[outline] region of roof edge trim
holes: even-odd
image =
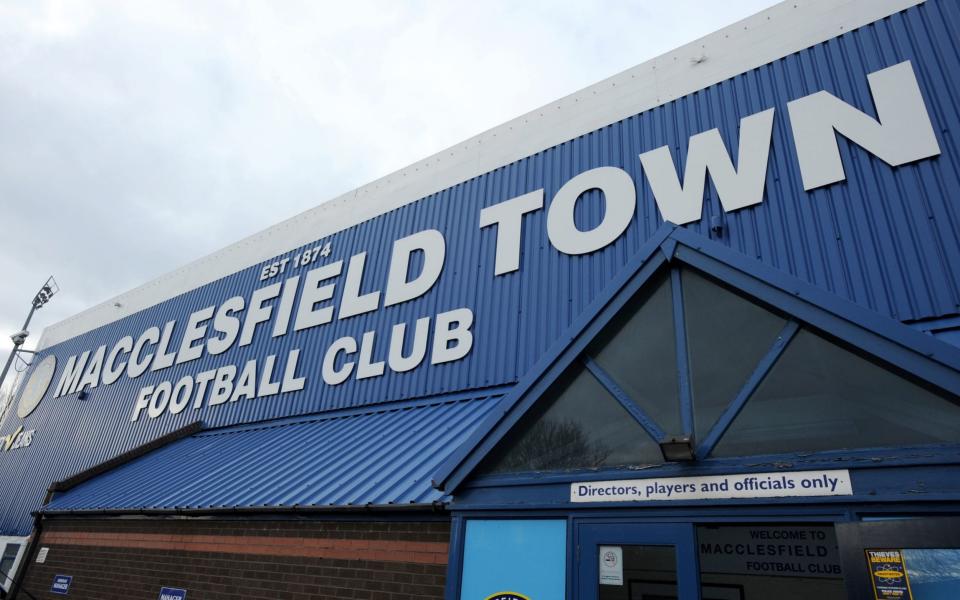
[[[282,506],[183,508],[153,509],[124,508],[114,509],[75,509],[53,510],[41,509],[31,514],[47,517],[74,516],[79,517],[158,516],[212,516],[234,514],[248,516],[256,514],[317,514],[321,513],[340,514],[406,512],[419,512],[442,513],[447,512],[447,503],[442,501],[435,501],[428,503],[392,504],[373,504],[352,506],[348,505],[310,506]]]
[[[185,426],[139,446],[78,473],[66,479],[51,483],[44,504],[46,504],[51,500],[54,493],[67,491],[93,478],[117,467],[121,466],[162,447],[203,430],[203,423],[200,419]]]

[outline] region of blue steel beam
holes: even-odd
[[[692,438],[694,431],[694,416],[693,401],[690,381],[691,377],[687,347],[685,315],[680,268],[673,268],[670,274],[671,288],[672,292],[673,320],[674,329],[678,387],[680,406],[681,422],[685,435]]]
[[[799,324],[795,321],[789,321],[780,332],[768,351],[760,360],[755,368],[735,397],[718,418],[716,422],[697,450],[697,458],[704,459],[708,457],[717,443],[740,412],[744,405],[782,354],[787,346],[799,330]]]
[[[665,440],[667,436],[661,427],[628,395],[598,363],[588,356],[583,356],[582,362],[601,384],[649,435],[657,442]]]

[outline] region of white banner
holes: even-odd
[[[577,503],[592,502],[631,502],[750,498],[829,496],[853,495],[851,483],[848,470],[825,470],[781,473],[762,473],[693,477],[675,477],[572,483],[570,489],[570,500]]]

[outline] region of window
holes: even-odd
[[[591,345],[583,357],[559,379],[538,403],[540,408],[527,415],[501,450],[490,457],[481,472],[496,473],[567,470],[657,464],[663,461],[657,442],[630,414],[621,402],[628,402],[642,412],[660,428],[672,433],[681,432],[678,396],[671,286],[667,277],[661,275],[652,281],[630,301],[627,309],[610,323]],[[584,364],[590,363],[628,397],[621,401]]]
[[[720,415],[735,397],[787,323],[785,319],[711,281],[688,268],[681,271],[688,350],[690,361],[696,439],[704,439]]]
[[[800,330],[716,446],[712,456],[739,456],[753,454],[781,453],[960,442],[960,406],[810,331]]]
[[[614,319],[587,352],[633,401],[666,432],[676,434],[682,433],[678,388],[675,333],[671,286],[667,277],[660,277],[646,284],[647,292],[641,291],[629,306],[636,307],[631,315],[628,308],[624,318]]]
[[[14,573],[10,572],[15,562],[22,544],[14,543],[7,543],[0,560],[0,584],[7,588]]]
[[[658,443],[675,436],[690,436],[705,458],[906,446],[960,442],[960,406],[954,399],[930,390],[852,349],[843,346],[692,268],[656,274],[604,328],[488,458],[479,472],[489,474],[644,466],[665,462]],[[689,390],[681,389],[680,379],[689,380]]]
[[[540,401],[542,408],[527,415],[507,440],[501,442],[501,448],[488,458],[486,466],[481,468],[482,473],[513,473],[537,471],[557,471],[658,463],[662,461],[657,445],[607,390],[584,367],[577,367]]]

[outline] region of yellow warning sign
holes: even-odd
[[[891,550],[866,550],[867,560],[874,591],[875,600],[912,600],[912,594],[909,583],[909,579],[904,559],[901,551],[897,549]]]

